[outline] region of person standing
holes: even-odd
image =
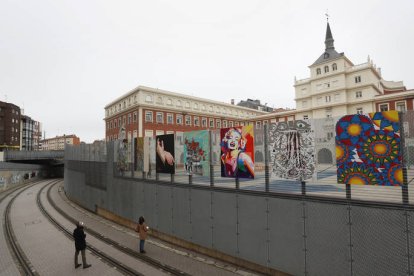
[[[78,259],[79,251],[80,253],[81,251],[83,268],[87,268],[91,266],[91,264],[87,264],[86,259],[85,253],[86,247],[86,235],[84,232],[84,223],[80,221],[79,221],[76,226],[78,226],[74,229],[73,233],[73,237],[75,242],[75,257],[74,255],[75,268],[77,268],[81,266],[82,265],[78,263]]]
[[[146,253],[146,251],[144,249],[144,247],[145,241],[147,237],[147,233],[149,229],[149,227],[145,224],[145,220],[143,216],[140,216],[139,219],[136,229],[136,233],[137,231],[139,233],[140,243],[139,245],[140,253]]]

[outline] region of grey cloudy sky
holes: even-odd
[[[336,50],[344,53],[355,64],[364,63],[369,55],[382,70],[384,80],[403,80],[407,88],[414,88],[413,66],[414,36],[414,2],[410,0],[382,1],[365,0],[331,1],[221,0],[198,1],[194,0],[153,0],[149,1],[133,0],[0,0],[0,100],[13,103],[25,109],[25,114],[42,123],[47,138],[65,134],[75,134],[88,143],[104,138],[104,106],[116,98],[136,87],[142,85],[229,103],[232,98],[238,101],[248,98],[258,99],[274,107],[295,107],[293,81],[295,76],[299,79],[310,77],[308,67],[323,53],[326,25],[325,13],[328,9]]]

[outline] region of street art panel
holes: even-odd
[[[174,134],[168,134],[166,135],[157,135],[155,143],[156,151],[156,173],[164,173],[175,174],[175,167],[174,144]]]
[[[119,173],[124,174],[122,173],[128,170],[128,142],[126,138],[126,131],[124,126],[122,126],[119,132],[118,139],[115,144],[116,146],[116,159],[117,169]]]
[[[304,180],[312,178],[315,169],[314,134],[309,123],[303,120],[297,120],[295,121],[281,122],[269,124],[268,136],[272,176],[275,177],[294,180]]]
[[[339,120],[336,125],[336,147],[337,175],[338,183],[348,184],[371,185],[394,186],[400,186],[403,184],[402,161],[399,115],[397,111],[387,111],[383,112],[370,113],[367,115],[358,114],[354,115],[346,115]]]
[[[144,171],[144,137],[137,137],[139,138],[134,138],[134,146],[135,150],[134,159],[134,170],[137,171]]]
[[[210,156],[209,147],[209,131],[205,130],[200,131],[184,132],[184,166],[186,171],[189,175],[193,174],[205,176],[209,176],[210,168],[210,161],[209,154]]]
[[[254,136],[253,125],[247,125],[249,126],[226,128],[220,129],[221,149],[221,176],[224,177],[247,178],[254,178]]]

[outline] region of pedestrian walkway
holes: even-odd
[[[174,267],[192,275],[254,275],[254,274],[238,268],[218,260],[213,259],[197,253],[180,248],[150,237],[146,242],[145,248],[147,253],[147,256],[167,265]],[[63,183],[60,185],[56,185],[52,188],[51,197],[57,206],[72,217],[84,221],[87,226],[92,229],[126,247],[138,251],[139,240],[136,232],[129,228],[121,226],[96,215],[82,208],[71,202],[64,196]]]

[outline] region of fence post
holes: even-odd
[[[306,194],[306,182],[302,180],[301,181],[301,192],[302,196],[305,196]]]
[[[400,135],[401,139],[400,144],[400,148],[402,156],[402,166],[403,182],[401,187],[402,189],[402,201],[404,205],[408,205],[409,203],[408,185],[407,170],[404,153],[405,149],[405,145],[404,128],[402,112],[398,112],[399,117],[400,131]]]
[[[346,199],[350,200],[352,199],[351,194],[351,185],[349,184],[345,184],[346,186]]]
[[[213,187],[214,185],[214,172],[213,157],[212,136],[212,132],[213,131],[209,130],[209,157],[210,175],[210,186]]]
[[[270,173],[269,170],[269,156],[268,137],[268,126],[266,123],[264,126],[264,130],[263,134],[264,138],[264,149],[265,155],[264,153],[265,169],[265,191],[268,192],[269,192]]]

